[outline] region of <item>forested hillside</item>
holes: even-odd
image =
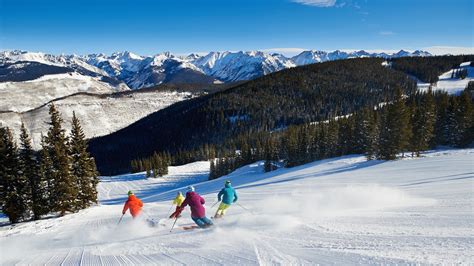
[[[425,57],[404,57],[391,59],[392,65],[393,68],[414,76],[424,82],[431,83],[437,82],[440,75],[452,69],[458,68],[461,63],[469,61],[474,61],[474,55],[461,55],[457,56],[447,56]]]
[[[364,107],[373,107],[383,102],[391,101],[394,97],[396,89],[400,89],[405,94],[412,94],[416,89],[416,83],[401,72],[382,66],[383,59],[366,58],[336,61],[310,65],[280,71],[221,92],[176,104],[153,114],[124,129],[110,135],[91,140],[90,151],[96,159],[99,171],[103,174],[130,171],[130,160],[151,155],[156,151],[168,151],[174,153],[199,147],[206,143],[219,145],[229,138],[246,133],[277,130],[292,125],[322,120],[354,112]]]

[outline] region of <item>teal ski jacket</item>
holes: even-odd
[[[230,205],[235,202],[237,201],[238,197],[236,191],[232,188],[230,184],[225,184],[225,186],[218,194],[218,201],[221,201],[221,198],[223,203]]]

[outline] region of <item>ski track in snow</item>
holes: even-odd
[[[262,173],[262,161],[239,169],[228,176],[207,182],[209,162],[198,162],[178,167],[170,167],[170,174],[163,178],[145,179],[142,173],[102,178],[99,188],[100,205],[67,216],[0,227],[0,265],[151,265],[155,264],[178,265],[297,265],[328,264],[472,264],[474,243],[474,199],[474,149],[429,151],[421,158],[388,162],[376,161],[367,162],[362,156],[347,156],[315,162],[289,169],[281,169],[268,173]],[[215,221],[215,226],[209,229],[182,230],[182,226],[192,225],[189,210],[184,211],[174,230],[169,232],[173,221],[164,218],[169,214],[171,200],[179,189],[183,191],[187,185],[195,183],[196,190],[203,195],[207,203],[207,215],[212,216],[217,208],[209,209],[225,179],[231,179],[239,194],[239,203],[253,212],[246,211],[238,205],[233,205],[224,218]],[[145,203],[143,219],[132,220],[127,213],[121,224],[117,225],[127,190],[133,190]],[[150,228],[144,220],[149,216],[165,225]]]

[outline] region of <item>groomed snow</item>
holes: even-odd
[[[387,162],[377,161],[368,162],[361,156],[348,156],[320,161],[289,169],[282,169],[269,173],[262,173],[262,162],[246,166],[223,178],[196,184],[196,190],[205,196],[208,216],[216,209],[209,209],[225,179],[231,179],[238,192],[240,205],[252,211],[245,210],[238,205],[233,205],[224,219],[218,221],[215,227],[207,230],[184,231],[179,227],[192,224],[188,209],[184,212],[174,231],[170,233],[171,221],[164,219],[166,226],[148,227],[143,220],[132,220],[128,214],[121,225],[117,226],[126,192],[131,188],[145,203],[143,218],[150,216],[158,220],[168,215],[171,201],[177,190],[193,182],[205,180],[209,165],[206,161],[170,168],[170,173],[166,178],[144,180],[143,173],[102,178],[99,188],[101,205],[65,217],[0,227],[0,264],[42,264],[85,265],[163,264],[220,265],[224,264],[263,265],[278,264],[285,265],[308,264],[391,264],[400,263],[445,264],[473,264],[474,222],[473,205],[474,149],[437,151],[426,154],[423,158]]]

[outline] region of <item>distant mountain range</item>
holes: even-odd
[[[412,52],[401,50],[396,53],[370,53],[363,50],[351,52],[346,52],[338,50],[331,52],[312,50],[305,51],[293,57],[286,57],[281,54],[271,54],[259,51],[237,52],[211,52],[206,55],[191,54],[185,57],[172,55],[168,52],[150,56],[140,56],[127,51],[109,55],[101,54],[79,55],[55,55],[14,50],[0,52],[0,82],[10,81],[15,82],[32,80],[47,75],[61,74],[74,72],[78,74],[90,77],[100,82],[104,82],[118,90],[139,89],[165,83],[192,83],[207,84],[250,80],[280,70],[297,66],[334,60],[365,57],[375,57],[392,58],[410,56],[431,56],[429,52],[419,50]]]

